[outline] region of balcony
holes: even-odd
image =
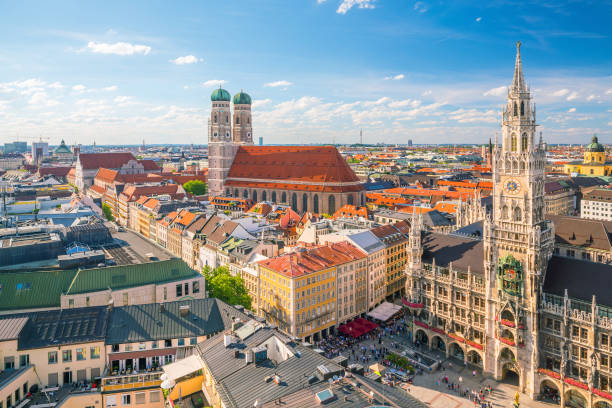
[[[105,376],[102,377],[101,388],[103,392],[150,387],[158,387],[162,381],[160,378],[164,371],[160,368],[148,371],[135,371],[130,374],[107,375],[109,371],[108,366],[105,372]]]

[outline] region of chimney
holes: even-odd
[[[185,317],[189,314],[190,310],[190,306],[188,305],[182,305],[179,307],[180,315],[180,316]]]

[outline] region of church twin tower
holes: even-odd
[[[230,105],[231,98],[230,93],[220,87],[211,94],[212,106],[208,129],[209,169],[208,175],[209,191],[210,196],[223,196],[223,185],[233,161],[239,145],[253,145],[251,107],[251,99],[249,95],[241,91],[235,95],[233,99],[234,111],[232,119]]]

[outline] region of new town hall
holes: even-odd
[[[612,407],[612,269],[610,265],[562,256],[555,244],[554,225],[544,217],[545,149],[541,139],[536,140],[536,110],[524,79],[518,42],[513,81],[508,90],[507,103],[502,113],[502,141],[495,144],[493,160],[494,185],[493,210],[482,223],[482,239],[421,231],[419,218],[414,217],[409,243],[409,260],[407,268],[406,295],[411,304],[413,336],[430,346],[478,366],[497,379],[514,380],[521,391],[534,398],[543,393],[558,395],[562,406]]]

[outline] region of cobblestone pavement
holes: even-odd
[[[483,389],[490,385],[494,391],[488,399],[495,408],[512,408],[515,394],[517,390],[516,385],[496,381],[488,376],[483,376],[479,370],[473,375],[474,368],[470,366],[465,367],[462,362],[453,358],[446,359],[444,353],[432,351],[421,348],[419,352],[443,362],[444,371],[440,370],[431,373],[425,372],[423,374],[414,376],[413,384],[408,387],[410,394],[434,408],[475,408],[474,402],[459,395],[457,391],[449,390],[446,383],[435,384],[443,377],[447,375],[451,383],[460,383],[462,389],[478,390]],[[393,352],[401,352],[408,349],[417,350],[404,334],[392,336],[385,336],[382,340],[383,344]],[[520,394],[520,408],[548,408],[560,406],[554,404],[531,400],[526,394]],[[376,362],[371,356],[367,363],[353,359],[350,350],[340,353],[349,359],[349,364],[356,362],[368,366]],[[360,345],[380,347],[377,340],[367,340],[361,342]],[[391,342],[399,343],[399,350],[391,347]]]

